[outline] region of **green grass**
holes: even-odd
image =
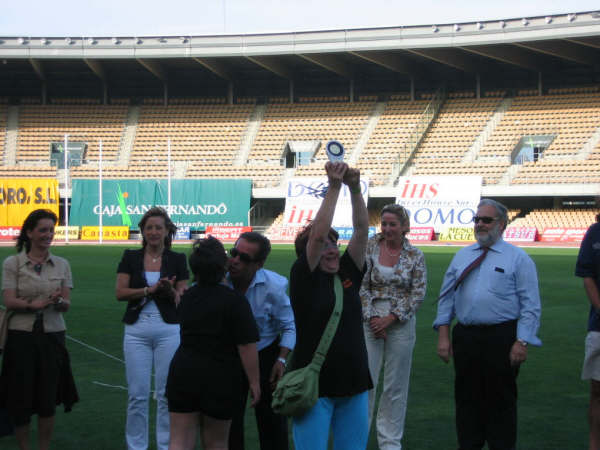
[[[540,336],[544,344],[542,348],[532,348],[519,376],[519,427],[518,448],[530,450],[574,450],[587,448],[587,424],[588,384],[580,380],[588,307],[581,281],[573,276],[577,249],[528,249],[537,264],[543,305]],[[426,300],[418,314],[417,331],[403,449],[456,449],[454,421],[453,380],[453,365],[445,365],[436,356],[436,333],[430,328],[436,311],[435,301],[445,270],[457,247],[424,247],[428,269],[428,290]],[[124,429],[127,391],[115,386],[126,386],[123,363],[69,340],[68,345],[81,400],[69,414],[58,411],[53,444],[54,449],[124,449]],[[121,319],[125,305],[117,302],[114,295],[115,270],[124,246],[56,246],[53,252],[70,260],[76,287],[72,293],[73,307],[66,316],[69,336],[121,359],[123,330]],[[275,246],[266,267],[287,276],[294,256],[292,246]],[[246,423],[248,450],[259,449],[254,418],[248,414]],[[12,437],[0,438],[0,448],[8,450],[18,449]],[[0,260],[12,253],[14,248],[0,248]],[[377,449],[375,436],[372,431],[368,449]],[[177,248],[187,252],[188,246]]]

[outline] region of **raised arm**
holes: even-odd
[[[343,179],[344,184],[348,186],[351,199],[352,213],[353,233],[347,250],[357,267],[362,270],[365,260],[366,247],[368,239],[368,215],[367,208],[362,195],[360,180],[360,169],[348,168]]]
[[[340,162],[327,162],[325,168],[328,178],[329,186],[324,199],[313,221],[306,249],[306,254],[309,267],[312,272],[317,266],[332,223],[336,205],[342,185],[342,181],[348,168],[347,164]]]

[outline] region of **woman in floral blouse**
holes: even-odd
[[[423,253],[409,243],[405,236],[411,227],[407,211],[401,205],[391,204],[385,206],[381,212],[381,232],[369,240],[366,253],[367,271],[363,279],[360,291],[363,310],[364,330],[367,347],[371,376],[375,387],[369,392],[369,424],[373,416],[376,390],[382,364],[385,360],[383,384],[376,421],[378,442],[381,450],[401,449],[407,401],[412,354],[416,338],[415,328],[416,322],[416,312],[424,298],[426,289],[426,267]]]

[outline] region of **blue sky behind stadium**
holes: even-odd
[[[34,0],[26,2],[3,2],[0,18],[0,36],[103,36],[231,34],[298,31],[448,23],[539,16],[553,14],[600,10],[599,0],[500,0],[420,0],[416,2],[385,0],[209,0]]]

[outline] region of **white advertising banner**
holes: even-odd
[[[283,226],[304,226],[315,217],[327,190],[328,182],[326,177],[320,178],[293,178],[287,181],[286,200],[284,215]],[[337,227],[352,227],[352,214],[350,193],[346,185],[342,185],[342,189],[339,196],[333,220],[332,226]],[[361,178],[361,191],[366,204],[368,197],[368,179]]]
[[[412,227],[433,227],[437,234],[444,229],[450,227],[473,227],[472,219],[475,214],[481,196],[482,176],[411,176],[399,178],[396,202],[404,206],[409,211]]]

